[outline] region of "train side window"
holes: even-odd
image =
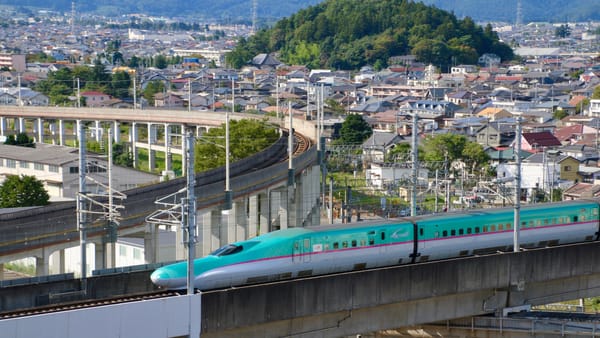
[[[442,235],[443,237],[447,237],[448,235],[448,234],[447,230],[443,230]]]
[[[585,215],[581,215],[581,221],[585,221],[586,220],[586,216]]]
[[[419,235],[422,236],[424,235],[424,230],[425,229],[421,228],[419,230]]]
[[[556,218],[552,218],[552,224],[557,224],[557,219]]]
[[[578,222],[578,216],[573,216],[573,222]]]
[[[294,244],[294,249],[298,250],[299,248],[299,244],[300,243],[296,242]]]
[[[329,250],[330,247],[329,244],[325,244],[324,246],[324,250],[326,251]]]
[[[496,226],[495,225],[491,225],[490,228],[491,232],[495,232],[496,230]]]
[[[374,238],[369,238],[369,245],[374,245]]]
[[[352,240],[352,241],[351,243],[352,247],[356,247],[357,245],[357,241],[356,240]]]
[[[527,222],[521,222],[521,228],[526,228],[527,224]]]
[[[385,240],[385,232],[381,232],[381,240]]]
[[[598,209],[597,208],[593,208],[592,210],[592,214],[594,215],[598,215]]]
[[[536,226],[540,226],[541,224],[541,219],[540,221],[539,219],[535,221]]]
[[[349,242],[346,241],[342,242],[342,246],[343,248],[347,248],[348,247],[348,243]]]
[[[500,231],[504,230],[504,228],[502,224],[498,224],[498,230]]]
[[[487,232],[488,232],[488,226],[483,226],[483,229],[482,229],[484,233]]]
[[[507,223],[506,224],[506,228],[507,230],[511,229],[512,225],[513,224]]]
[[[366,242],[364,239],[360,241],[360,246],[365,246]]]
[[[464,234],[464,230],[462,229],[463,228],[459,229],[459,235],[463,235]]]
[[[456,235],[456,231],[457,230],[453,229],[451,231],[451,236],[455,236]]]
[[[339,247],[339,243],[338,242],[334,242],[333,247],[334,249],[338,249]]]
[[[310,239],[304,239],[304,247],[305,249],[309,249],[310,245]]]
[[[472,228],[468,227],[470,228],[467,228],[467,234],[471,234],[472,232]]]
[[[534,223],[531,219],[528,224],[529,224],[529,227],[533,227],[534,225]]]
[[[548,219],[544,219],[544,225],[548,225],[549,224],[549,220]]]
[[[480,229],[477,225],[474,229],[475,233],[479,233],[480,231]]]

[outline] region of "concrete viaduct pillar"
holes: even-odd
[[[116,242],[109,242],[102,240],[101,241],[94,243],[95,253],[95,269],[103,269],[112,268],[116,266]]]
[[[149,123],[147,124],[148,134],[148,169],[151,173],[154,170],[155,166],[155,150],[152,149],[152,145],[157,142],[156,141],[157,137],[156,125],[152,124],[153,123]]]
[[[138,141],[137,128],[137,123],[132,121],[131,125],[129,138],[131,145],[131,151],[133,159],[133,168],[137,168],[139,164],[139,162],[136,143]]]
[[[18,131],[18,133],[22,133],[26,131],[25,118],[21,117],[19,117],[18,120],[18,125],[16,125],[16,127]]]
[[[0,116],[0,136],[5,136],[6,122],[6,118],[2,116]]]
[[[59,145],[64,146],[65,146],[65,138],[64,121],[63,119],[59,119],[58,122],[58,141]]]
[[[172,163],[171,142],[171,135],[170,126],[167,122],[164,125],[164,134],[165,156],[165,170],[167,171],[172,170]]]

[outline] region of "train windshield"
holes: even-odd
[[[232,244],[228,244],[212,252],[210,255],[217,256],[221,256],[230,255],[242,251],[243,247],[241,246],[236,245]]]

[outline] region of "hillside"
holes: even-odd
[[[452,14],[434,7],[410,1],[384,0],[330,0],[300,11],[290,17],[278,21],[273,28],[261,31],[247,40],[242,40],[233,52],[229,54],[227,63],[235,67],[240,67],[258,53],[277,52],[282,60],[289,64],[301,64],[313,68],[321,68],[355,70],[367,64],[373,65],[377,69],[388,66],[389,57],[410,54],[414,54],[420,62],[431,63],[446,70],[450,63],[461,63],[476,64],[479,56],[485,53],[493,53],[505,60],[512,59],[513,55],[511,48],[498,40],[498,36],[489,25],[484,28],[476,25],[470,18],[458,19]]]
[[[600,20],[600,0],[571,1],[557,0],[521,0],[521,10],[524,23],[536,21],[565,22]],[[424,4],[434,5],[439,8],[451,11],[459,17],[470,16],[478,21],[502,21],[512,23],[516,21],[517,4],[518,0],[505,0],[501,1],[483,0],[422,0]]]

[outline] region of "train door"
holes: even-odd
[[[294,242],[293,255],[293,263],[308,262],[311,260],[311,243],[310,238],[303,238],[305,239],[298,240]]]
[[[377,239],[382,245],[379,246],[380,250],[380,253],[383,254],[386,252],[387,246],[388,245],[384,245],[386,242],[386,234],[385,230],[380,230],[378,233],[379,238]]]
[[[303,241],[303,257],[304,262],[310,262],[311,258],[311,243],[310,238],[305,238]]]
[[[303,246],[302,240],[295,240],[293,246],[293,253],[292,258],[293,256],[293,262],[296,263],[302,262],[302,244]]]

